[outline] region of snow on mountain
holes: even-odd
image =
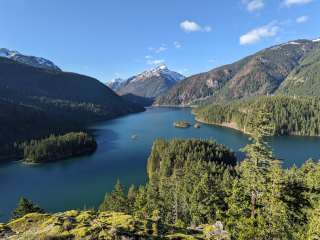
[[[107,86],[113,90],[115,91],[119,91],[122,87],[130,83],[133,83],[139,81],[149,81],[155,77],[164,77],[170,81],[175,82],[185,79],[185,76],[184,76],[179,73],[169,70],[167,66],[164,64],[162,64],[158,66],[149,70],[143,72],[130,78],[126,79],[119,78],[113,79],[107,82]]]
[[[122,95],[132,94],[133,95],[150,99],[154,99],[165,92],[172,87],[179,81],[180,81],[186,78],[184,76],[176,72],[169,70],[167,66],[162,64],[154,68],[143,72],[125,80],[121,79],[117,79],[110,81],[107,85],[119,94]]]
[[[7,58],[24,64],[32,66],[38,68],[44,69],[57,71],[61,71],[62,70],[58,67],[52,62],[51,61],[44,58],[39,57],[31,56],[24,55],[16,51],[12,51],[5,48],[1,48],[0,51],[0,57]]]
[[[314,42],[320,42],[320,38],[312,40]]]
[[[176,72],[169,70],[167,66],[164,64],[162,64],[150,70],[145,71],[135,76],[130,79],[130,82],[136,81],[147,80],[153,77],[159,77],[162,75],[166,76],[168,79],[175,82],[183,80],[186,77]]]

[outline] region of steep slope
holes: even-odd
[[[320,43],[319,46],[316,50],[306,57],[303,60],[300,65],[295,68],[289,75],[287,78],[281,85],[277,92],[279,94],[307,96],[320,96]]]
[[[233,64],[223,66],[215,69],[208,72],[195,75],[187,78],[174,86],[167,92],[164,95],[157,98],[155,104],[158,105],[186,105],[194,103],[198,101],[204,100],[216,94],[226,83],[228,81],[250,60],[246,58]]]
[[[8,58],[9,59],[22,63],[35,67],[43,69],[51,70],[56,71],[61,71],[61,69],[55,65],[52,61],[39,57],[31,56],[27,56],[20,53],[16,51],[12,51],[5,48],[0,48],[0,57]]]
[[[319,43],[315,41],[305,40],[297,40],[265,49],[257,53],[232,64],[217,68],[211,71],[193,76],[186,79],[179,83],[165,94],[156,100],[156,104],[161,105],[189,105],[204,101],[226,101],[234,99],[238,99],[251,96],[273,94],[290,73],[294,69],[299,65],[301,60],[315,50]]]
[[[131,94],[124,94],[126,95],[122,95],[121,97],[128,101],[143,107],[147,107],[152,105],[154,101],[153,99],[149,98],[142,97]]]
[[[130,78],[124,81],[112,81],[108,86],[112,88],[119,94],[122,95],[130,94],[135,95],[141,97],[153,99],[163,94],[178,82],[186,77],[176,72],[170,70],[164,65],[160,65],[160,66],[137,75]]]
[[[86,124],[97,120],[108,119],[122,115],[143,110],[143,108],[131,103],[120,97],[102,83],[95,79],[85,76],[73,73],[36,68],[29,65],[20,63],[10,59],[0,57],[0,102],[1,106],[0,111],[0,130],[0,151],[2,142],[9,143],[15,140],[21,140],[55,132],[59,132]]]
[[[98,105],[107,112],[113,115],[119,115],[136,110],[132,104],[132,106],[118,96],[111,90],[97,80],[93,78],[73,73],[60,72],[45,70],[18,63],[8,59],[0,58],[0,91],[2,91],[1,98],[15,98],[19,97],[24,98],[45,98],[56,99],[80,103],[88,103]]]
[[[320,136],[320,130],[319,126],[320,118],[320,108],[319,97],[300,97],[298,98],[290,96],[260,96],[224,103],[213,103],[193,110],[197,120],[203,122],[210,124],[215,124],[236,129],[246,133],[250,133],[252,129],[250,124],[256,120],[257,114],[258,112],[269,113],[268,125],[272,130],[271,135],[289,135],[312,136]]]

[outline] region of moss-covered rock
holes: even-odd
[[[70,239],[92,240],[125,239],[183,239],[189,240],[198,239],[206,239],[205,235],[203,231],[197,231],[184,228],[178,228],[175,226],[165,225],[161,226],[161,233],[155,232],[150,228],[146,229],[146,226],[151,226],[156,223],[150,219],[144,220],[139,220],[132,216],[121,213],[111,212],[81,211],[74,210],[61,213],[51,214],[46,214],[36,213],[28,214],[21,218],[12,221],[6,224],[0,224],[0,239],[6,239],[10,240],[19,239],[29,239],[52,240],[57,239],[61,240]]]

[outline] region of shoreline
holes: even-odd
[[[227,128],[235,130],[240,132],[246,135],[251,135],[250,133],[244,130],[234,126],[233,125],[237,123],[221,123],[223,124],[215,123],[209,123],[205,121],[200,119],[193,113],[194,116],[196,121],[201,123],[204,124],[213,125]],[[312,137],[319,138],[320,136],[320,135],[302,135],[291,133],[293,134],[283,135],[272,135],[267,137],[275,137],[279,136],[290,137]]]
[[[197,107],[197,105],[153,105],[149,107],[153,108],[151,107],[162,108],[167,108],[165,107],[169,108],[167,107],[172,108],[192,108],[192,109]]]
[[[240,132],[246,135],[250,135],[250,133],[245,131],[245,130],[239,128],[235,126],[237,124],[233,122],[229,123],[221,123],[223,124],[215,123],[209,123],[205,121],[200,119],[194,114],[195,118],[196,121],[201,123],[204,124],[213,125],[227,128],[235,130]]]

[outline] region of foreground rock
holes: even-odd
[[[221,239],[229,239],[227,233],[219,228],[214,225],[210,226],[202,226],[196,229],[187,229],[166,225],[162,225],[158,222],[150,220],[138,220],[131,216],[122,213],[106,212],[84,211],[72,211],[54,214],[47,214],[31,213],[19,219],[11,221],[7,224],[0,224],[0,239],[64,239],[141,239],[208,239],[208,236]]]

